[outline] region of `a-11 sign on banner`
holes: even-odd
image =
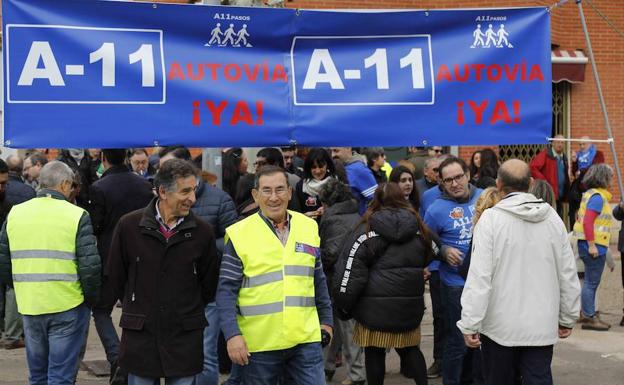
[[[282,145],[294,143],[311,146],[347,145],[366,146],[544,143],[551,129],[550,19],[546,8],[362,12],[348,12],[155,4],[128,2],[61,0],[3,0],[4,62],[4,145],[15,147],[127,147],[177,144],[212,147]]]

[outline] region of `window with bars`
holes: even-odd
[[[552,126],[551,137],[560,134],[568,138],[569,130],[569,121],[570,83],[566,82],[560,82],[552,84]],[[528,162],[546,146],[543,145],[501,145],[499,148],[499,157],[501,162],[513,158],[521,159]]]

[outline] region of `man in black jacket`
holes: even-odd
[[[102,154],[102,162],[105,170],[101,179],[92,184],[89,192],[90,202],[89,209],[93,224],[95,234],[98,240],[98,247],[102,260],[102,265],[105,266],[107,260],[115,226],[122,216],[132,211],[146,207],[154,196],[152,192],[152,186],[148,181],[132,172],[125,164],[126,156],[126,149],[103,149]],[[93,316],[98,334],[105,350],[107,359],[111,365],[111,373],[115,371],[119,348],[119,339],[111,318],[111,310],[96,305],[93,309]]]
[[[624,224],[619,231],[618,242],[618,251],[620,252],[622,264],[622,284],[624,288]],[[612,213],[614,218],[617,220],[622,221],[624,220],[624,202],[621,201],[618,205],[615,206]],[[624,315],[621,321],[619,326],[624,326]]]
[[[190,211],[195,199],[195,190],[197,182],[197,170],[191,165],[183,160],[174,159],[164,163],[153,181],[159,194],[146,208],[132,212],[121,218],[114,232],[109,261],[106,266],[105,301],[111,308],[117,299],[122,298],[123,306],[120,324],[123,330],[118,364],[129,372],[128,379],[129,384],[149,384],[158,383],[158,378],[166,377],[166,382],[181,385],[195,385],[195,376],[202,371],[203,359],[202,334],[207,323],[204,314],[205,305],[214,300],[219,270],[219,265],[212,228]]]
[[[6,190],[6,198],[10,204],[14,205],[22,203],[35,197],[36,194],[33,188],[25,184],[22,177],[23,165],[23,159],[17,155],[10,155],[7,159],[6,163],[9,171],[9,181]]]

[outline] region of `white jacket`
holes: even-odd
[[[558,339],[558,324],[572,329],[580,312],[580,288],[575,261],[564,224],[550,205],[527,193],[515,193],[508,196],[491,209],[485,210],[474,229],[471,262],[467,279],[461,299],[462,315],[456,326],[465,334],[482,333],[502,346],[542,346],[553,345]]]

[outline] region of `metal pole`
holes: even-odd
[[[620,200],[624,199],[624,189],[618,159],[616,152],[613,136],[603,95],[600,81],[588,31],[582,5],[582,0],[576,0],[579,9],[580,17],[586,41],[590,61],[592,65],[593,74],[595,79],[597,89],[601,107],[604,116],[606,129],[608,134],[608,138],[611,139],[610,144],[611,151],[614,159],[614,163],[620,194]]]
[[[204,148],[202,152],[202,169],[210,172],[216,175],[217,179],[216,186],[221,189],[222,185],[222,167],[221,148]],[[202,0],[202,4],[207,5],[220,5],[222,1],[218,0]]]

